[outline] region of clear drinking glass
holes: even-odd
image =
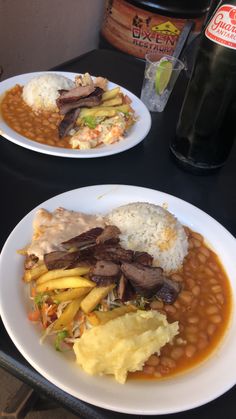
[[[153,52],[146,54],[146,63],[141,95],[141,99],[150,111],[162,112],[164,109],[178,77],[181,71],[186,68],[184,63],[175,57],[161,54]]]

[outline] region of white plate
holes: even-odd
[[[21,280],[23,269],[23,258],[16,253],[17,249],[24,247],[31,239],[33,217],[35,213],[35,208],[18,224],[9,237],[2,251],[0,263],[0,312],[6,328],[11,338],[21,353],[35,369],[50,381],[63,390],[80,399],[94,405],[119,412],[144,415],[149,414],[164,414],[182,411],[202,405],[218,397],[232,387],[236,382],[236,365],[235,361],[236,339],[236,317],[234,309],[230,327],[222,343],[214,354],[205,362],[191,371],[177,377],[160,381],[144,381],[132,380],[123,385],[118,384],[112,377],[92,377],[83,372],[75,363],[73,355],[58,353],[47,340],[42,346],[39,342],[40,334],[38,326],[31,323],[27,320],[27,311],[29,304],[25,287]],[[89,213],[104,213],[120,205],[135,201],[146,201],[157,204],[168,203],[168,209],[178,217],[180,221],[194,230],[203,234],[216,252],[220,256],[231,282],[234,302],[236,291],[236,266],[235,262],[236,244],[234,237],[217,222],[205,213],[188,203],[172,196],[153,190],[133,186],[113,185],[100,185],[73,190],[55,197],[39,205],[51,211],[60,205],[68,209],[78,210]]]
[[[128,132],[126,137],[118,142],[111,145],[103,146],[94,149],[84,150],[69,149],[49,146],[35,142],[19,134],[8,126],[0,114],[0,135],[1,135],[12,142],[23,147],[45,154],[63,157],[76,158],[90,158],[101,157],[116,154],[128,150],[141,142],[147,135],[151,126],[151,117],[149,111],[140,99],[128,90],[120,86],[123,93],[129,96],[132,101],[132,107],[138,117],[138,119]],[[5,92],[13,87],[17,84],[24,85],[32,78],[41,74],[46,74],[46,72],[36,72],[32,73],[24,74],[7,79],[0,83],[0,97],[2,97]],[[62,75],[73,80],[77,73],[63,72],[54,71],[53,73]],[[107,87],[111,89],[119,85],[109,82]]]

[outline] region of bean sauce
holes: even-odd
[[[193,232],[186,228],[189,242],[189,251],[184,261],[182,270],[172,275],[172,279],[181,283],[182,290],[176,301],[173,305],[165,305],[161,302],[157,300],[153,301],[150,308],[155,309],[166,315],[169,322],[179,321],[179,333],[174,339],[172,344],[168,344],[162,348],[160,355],[156,354],[152,355],[146,363],[142,372],[131,373],[129,377],[142,378],[160,378],[169,377],[178,373],[182,373],[206,360],[219,344],[228,326],[232,305],[231,293],[229,281],[218,257],[213,251],[208,248],[200,234]]]
[[[63,117],[57,112],[42,112],[36,113],[23,100],[22,96],[23,86],[17,85],[6,92],[1,104],[1,114],[7,125],[19,134],[32,140],[50,146],[65,148],[71,148],[69,141],[69,136],[59,140],[58,131],[58,126]]]

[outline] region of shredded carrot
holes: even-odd
[[[31,321],[38,321],[40,318],[40,311],[37,309],[34,310],[28,313],[28,319]]]
[[[32,286],[30,291],[31,297],[35,297],[36,295],[36,287]]]

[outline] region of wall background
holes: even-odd
[[[34,71],[43,71],[73,58],[97,47],[99,31],[101,26],[103,16],[105,0],[0,0],[0,65],[3,69],[2,80],[18,74]]]

